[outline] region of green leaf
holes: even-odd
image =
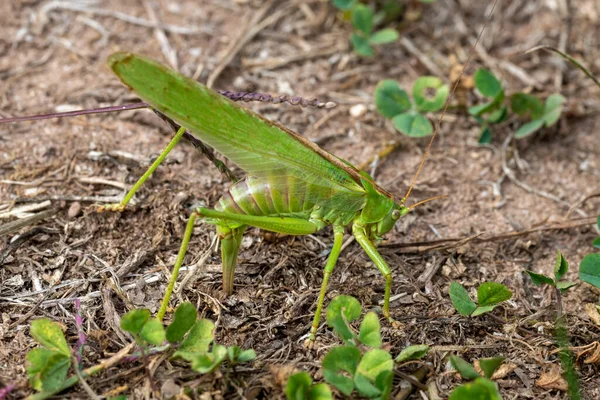
[[[234,360],[238,363],[243,363],[251,361],[255,359],[256,359],[256,352],[252,349],[248,349],[240,352],[236,359]]]
[[[322,371],[325,381],[334,386],[341,392],[347,396],[351,394],[354,388],[354,384],[352,378],[355,375],[361,354],[358,348],[351,346],[339,346],[331,349],[323,359],[322,364]]]
[[[150,311],[147,309],[134,309],[125,314],[121,319],[120,325],[122,329],[134,335],[138,335],[141,331],[143,327],[150,318]]]
[[[371,347],[377,348],[381,346],[382,342],[380,331],[380,325],[378,315],[374,312],[368,312],[365,316],[361,324],[359,334],[359,341],[364,344]]]
[[[206,353],[208,350],[210,345],[214,339],[214,323],[207,319],[201,319],[196,321],[188,334],[183,341],[177,352],[175,352],[174,356],[181,355],[180,353],[189,352],[196,353]]]
[[[28,364],[26,367],[26,371],[28,375],[30,380],[30,384],[35,390],[39,391],[43,390],[42,388],[43,384],[40,378],[40,374],[47,364],[49,360],[53,355],[58,354],[62,354],[55,351],[44,348],[37,347],[31,350],[27,353],[26,358]]]
[[[367,39],[355,33],[350,38],[354,50],[358,55],[366,57],[374,57],[374,52],[372,47]]]
[[[579,279],[592,285],[600,289],[600,254],[588,254],[582,259],[580,266],[579,275]]]
[[[153,318],[147,321],[144,325],[140,333],[140,337],[147,342],[154,345],[161,345],[166,340],[164,328],[162,324],[159,320]]]
[[[357,374],[354,378],[354,384],[357,390],[361,396],[368,398],[380,398],[383,392],[366,376],[361,374]]]
[[[542,119],[537,119],[539,120],[534,120],[524,124],[520,127],[519,128],[514,134],[515,138],[523,138],[528,136],[540,129],[543,126],[544,122]]]
[[[340,295],[333,299],[330,303],[326,311],[326,319],[329,326],[333,328],[336,333],[347,343],[356,340],[356,337],[349,324],[353,321],[359,318],[362,310],[360,303],[353,296]]]
[[[499,283],[493,282],[483,282],[478,288],[478,300],[477,304],[480,306],[485,306],[496,305],[511,298],[513,293],[505,286]]]
[[[502,364],[504,360],[504,357],[494,357],[492,358],[488,358],[480,359],[479,362],[481,368],[486,378],[490,378],[494,373]]]
[[[31,323],[30,332],[31,335],[36,341],[49,350],[55,351],[68,357],[70,357],[70,350],[59,324],[48,319],[43,318],[35,320]]]
[[[541,100],[534,96],[529,94],[523,93],[515,93],[510,97],[511,108],[515,113],[522,116],[530,112],[531,119],[537,119],[541,118],[544,113],[544,105]]]
[[[592,246],[596,248],[600,248],[600,237],[598,237],[592,242]]]
[[[488,70],[481,68],[475,72],[474,79],[475,85],[479,91],[483,96],[491,98],[495,98],[500,95],[503,90],[502,86],[499,80]]]
[[[480,377],[480,376],[472,365],[458,356],[452,355],[450,357],[450,361],[453,366],[461,376],[462,378],[472,380],[470,379],[475,379]]]
[[[498,109],[490,113],[488,120],[489,123],[496,124],[504,121],[507,117],[507,106],[503,106]]]
[[[369,37],[371,35],[373,28],[373,12],[371,8],[367,6],[361,4],[357,4],[352,10],[352,24],[355,30],[357,30],[363,33],[365,37]]]
[[[191,368],[195,371],[203,374],[212,372],[227,358],[227,350],[225,346],[214,344],[211,352],[203,353],[192,353],[190,352],[182,353],[182,357],[191,363]]]
[[[419,359],[425,356],[429,349],[429,345],[414,345],[406,348],[402,350],[395,360],[396,363],[401,363],[406,361]]]
[[[364,354],[357,368],[357,374],[361,374],[367,377],[371,380],[374,381],[381,372],[386,371],[391,371],[393,368],[393,361],[389,352],[381,349],[372,349]]]
[[[493,112],[499,109],[500,105],[502,101],[500,100],[493,100],[493,101],[479,105],[473,106],[468,109],[469,114],[470,114],[474,116],[480,116],[484,114]],[[499,96],[502,97],[504,96]]]
[[[195,306],[188,302],[181,303],[175,311],[173,322],[167,327],[166,334],[166,339],[171,343],[176,343],[182,341],[185,335],[196,322],[197,314]]]
[[[355,6],[356,0],[333,0],[333,3],[335,7],[341,10],[349,10]]]
[[[399,84],[393,80],[382,80],[377,85],[374,94],[376,106],[380,114],[387,118],[391,118],[406,111],[412,107],[407,92],[400,88]]]
[[[300,372],[290,376],[288,379],[285,390],[287,400],[308,400],[308,391],[313,382],[311,376],[306,372]]]
[[[490,128],[486,126],[482,128],[478,141],[479,144],[487,144],[491,143],[492,135]]]
[[[375,381],[375,386],[381,393],[377,399],[385,400],[389,399],[391,392],[393,388],[393,384],[394,372],[390,370],[391,371],[384,371],[380,373],[377,377]]]
[[[481,315],[485,313],[490,312],[497,306],[495,305],[491,305],[489,306],[479,306],[475,309],[471,315],[473,317],[475,317]]]
[[[310,400],[333,400],[333,395],[329,386],[325,383],[320,383],[313,386],[309,389],[309,393],[308,398]]]
[[[502,400],[495,383],[485,378],[477,378],[474,382],[461,385],[454,389],[450,395],[449,400],[464,400],[468,399],[485,400]]]
[[[564,103],[566,100],[562,95],[558,94],[553,94],[547,98],[544,108],[543,119],[546,127],[549,127],[555,124],[559,119],[562,112]]]
[[[542,274],[535,273],[529,270],[526,270],[526,272],[531,278],[533,283],[537,286],[541,286],[542,284],[546,284],[554,286],[555,284],[554,280]]]
[[[599,230],[600,228],[600,214],[597,219],[597,226]]]
[[[413,96],[417,110],[425,112],[432,111],[438,111],[444,106],[449,94],[449,89],[448,85],[444,85],[441,79],[433,76],[424,76],[417,79],[413,87]],[[436,93],[432,96],[427,95],[430,90]]]
[[[568,271],[568,263],[560,251],[559,252],[558,250],[557,255],[555,262],[554,271],[555,281],[558,282]]]
[[[465,316],[469,316],[478,306],[472,301],[464,287],[458,283],[453,281],[450,285],[449,293],[452,303],[456,309],[461,315]]]
[[[394,42],[399,38],[399,34],[396,29],[388,28],[387,29],[383,29],[376,32],[368,39],[370,44],[374,45],[378,45],[383,44]]]
[[[407,112],[397,115],[392,119],[392,123],[397,130],[410,137],[422,137],[430,135],[433,133],[433,127],[427,118],[418,112],[412,110]]]
[[[65,380],[71,363],[70,357],[60,352],[43,348],[37,348],[32,350],[27,354],[26,358],[29,364],[26,369],[29,377],[31,386],[38,391],[51,392],[61,387]]]
[[[572,287],[577,285],[579,283],[568,281],[560,281],[562,282],[557,282],[556,287],[562,292],[560,293],[565,293],[566,291]]]

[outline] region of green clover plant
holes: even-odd
[[[350,396],[356,390],[360,396],[372,399],[388,399],[392,389],[394,360],[388,350],[382,349],[382,342],[379,319],[375,312],[368,312],[363,318],[357,334],[351,325],[352,322],[358,320],[362,312],[362,308],[359,302],[354,297],[342,295],[333,299],[326,310],[327,323],[344,342],[344,345],[332,348],[324,357],[322,363],[322,373],[325,381],[346,396]],[[304,371],[290,376],[286,388],[286,395],[289,400],[296,400],[331,399],[331,391],[324,388],[321,384],[313,385],[311,377]],[[404,349],[398,356],[395,361],[399,363],[424,357],[429,349],[427,345],[415,345]]]
[[[506,121],[508,117],[508,108],[505,102],[505,92],[501,82],[489,70],[481,68],[476,71],[474,78],[475,86],[481,95],[488,99],[487,102],[470,107],[468,111],[477,121],[481,126],[479,140],[480,144],[490,143],[492,137],[491,126]],[[521,117],[528,116],[529,121],[520,126],[514,134],[515,138],[521,138],[529,136],[543,127],[549,127],[555,124],[561,115],[565,98],[559,94],[550,95],[544,103],[535,96],[519,92],[510,96],[510,107],[513,113]]]
[[[484,282],[478,287],[477,294],[477,304],[471,299],[467,291],[463,286],[456,282],[451,282],[449,290],[449,294],[453,305],[459,313],[464,316],[477,316],[491,311],[499,304],[512,298],[512,292],[505,286],[499,283],[493,282]]]
[[[413,97],[414,103],[410,101],[407,92],[401,88],[395,80],[384,80],[378,83],[374,93],[376,106],[380,114],[389,119],[397,130],[410,137],[423,137],[433,134],[433,126],[423,113],[439,111],[443,108],[449,94],[449,87],[442,82],[439,78],[431,76],[423,76],[416,80],[413,87]]]

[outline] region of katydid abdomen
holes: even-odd
[[[229,188],[214,207],[217,212],[235,215],[236,219],[222,219],[218,218],[208,219],[217,226],[217,233],[221,242],[221,249],[223,268],[223,289],[230,295],[233,291],[233,278],[243,233],[248,225],[256,225],[249,220],[247,224],[240,221],[243,216],[252,217],[267,217],[260,227],[266,230],[282,233],[299,235],[313,233],[322,228],[336,222],[346,214],[342,211],[330,208],[326,205],[335,197],[332,189],[303,181],[291,176],[275,176],[268,178],[258,178],[249,176],[239,181]],[[208,211],[204,210],[201,214],[206,215]]]

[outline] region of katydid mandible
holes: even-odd
[[[392,281],[391,269],[375,247],[377,243],[411,207],[406,207],[406,198],[398,199],[377,185],[369,175],[327,152],[298,134],[245,108],[241,107],[199,83],[145,57],[129,53],[116,53],[109,58],[109,66],[118,77],[145,102],[181,126],[177,134],[159,157],[161,161],[178,141],[186,130],[215,149],[248,173],[247,177],[231,186],[213,209],[200,207],[191,214],[166,293],[157,316],[162,319],[184,258],[196,218],[200,217],[215,225],[221,246],[224,291],[231,295],[237,258],[244,231],[251,226],[274,232],[292,235],[309,235],[333,224],[334,242],[325,267],[323,279],[309,339],[314,342],[319,323],[328,281],[340,254],[345,227],[351,225],[353,236],[383,275],[385,282],[383,316],[391,321],[389,306]],[[113,210],[123,210],[134,193],[150,174],[145,174],[126,196],[120,204],[104,207]]]

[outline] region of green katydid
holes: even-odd
[[[116,53],[110,57],[108,63],[113,72],[144,101],[182,127],[157,160],[156,167],[176,144],[186,129],[202,141],[207,143],[248,173],[248,177],[232,185],[213,209],[200,207],[191,214],[169,284],[158,314],[159,320],[164,317],[172,291],[185,255],[196,217],[200,217],[215,225],[221,242],[223,277],[223,289],[230,295],[233,291],[233,277],[242,236],[248,226],[291,235],[306,235],[314,233],[329,225],[333,225],[334,243],[326,264],[322,284],[310,333],[310,342],[314,341],[320,318],[328,281],[339,256],[345,227],[351,224],[353,236],[384,276],[386,282],[382,315],[391,320],[389,306],[392,281],[391,269],[376,249],[375,244],[393,228],[394,224],[412,208],[405,205],[410,190],[404,198],[398,199],[377,185],[370,176],[345,161],[334,156],[303,137],[236,104],[204,86],[150,59],[130,53]],[[135,192],[153,171],[152,167],[129,192],[121,203],[103,207],[112,210],[123,210]]]

